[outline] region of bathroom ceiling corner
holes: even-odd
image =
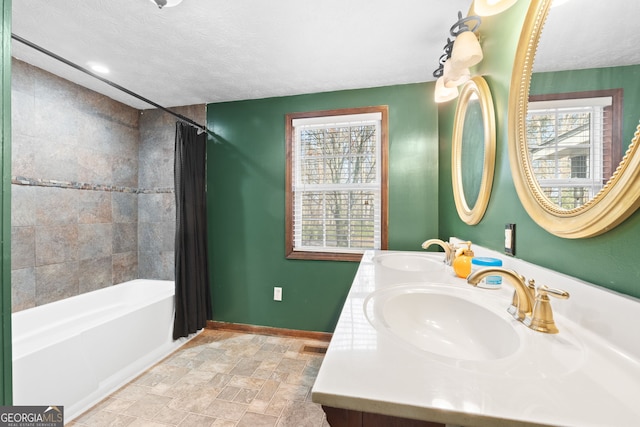
[[[13,33],[83,67],[93,63],[103,64],[111,70],[105,78],[166,107],[290,95],[431,81],[450,27],[455,22],[458,10],[467,13],[472,0],[452,0],[445,2],[429,2],[422,0],[399,0],[392,2],[381,0],[329,0],[310,2],[295,0],[258,1],[185,0],[176,7],[160,9],[148,0],[67,0],[63,2],[46,0],[13,1],[12,20]],[[14,40],[11,51],[14,57],[136,108],[147,110],[150,106]]]

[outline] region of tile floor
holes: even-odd
[[[67,425],[77,427],[125,426],[136,427],[163,427],[167,426],[196,427],[214,426],[219,427],[245,426],[252,427],[270,426],[285,427],[329,427],[320,405],[311,402],[311,389],[324,355],[310,352],[308,347],[326,347],[328,343],[302,338],[277,337],[207,329],[171,355]]]

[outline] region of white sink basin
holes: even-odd
[[[443,253],[426,253],[388,252],[377,254],[371,259],[375,263],[376,279],[379,284],[392,284],[412,282],[423,282],[432,280],[435,273],[442,274],[446,273],[446,267]]]
[[[416,349],[449,359],[482,361],[502,359],[516,352],[521,344],[519,335],[514,328],[523,326],[515,323],[506,315],[501,315],[473,301],[473,293],[466,290],[438,284],[411,284],[391,287],[374,292],[365,300],[365,313],[370,323],[380,332],[386,333],[412,346]]]
[[[380,266],[396,270],[407,272],[425,272],[438,270],[442,268],[443,262],[443,258],[436,255],[422,254],[418,253],[414,254],[410,254],[406,253],[386,253],[377,255],[373,257],[373,261]]]

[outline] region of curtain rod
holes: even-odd
[[[101,81],[113,87],[155,107],[162,110],[184,122],[188,123],[197,128],[208,133],[212,133],[207,127],[196,122],[191,119],[160,105],[140,95],[113,82],[91,71],[68,60],[52,52],[13,33],[10,36],[15,40],[51,57],[72,67]]]

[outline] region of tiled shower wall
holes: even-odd
[[[140,117],[139,176],[139,190],[138,201],[139,271],[140,277],[168,280],[174,280],[174,271],[175,211],[174,174],[175,118],[161,110],[144,110]],[[203,124],[206,120],[205,105],[200,105],[172,108],[172,110],[197,122]]]
[[[12,305],[14,312],[137,278],[173,279],[173,240],[175,211],[173,197],[173,152],[175,121],[170,115],[156,110],[137,110],[14,59],[12,65]],[[205,119],[204,105],[176,109],[197,121]]]

